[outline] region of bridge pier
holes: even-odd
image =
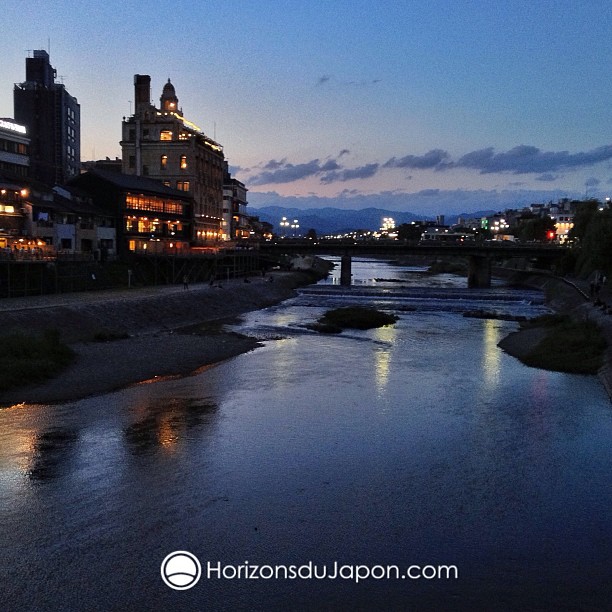
[[[491,261],[489,257],[485,256],[478,256],[472,255],[469,257],[468,278],[468,288],[487,288],[491,286]]]
[[[352,277],[351,268],[352,262],[351,255],[347,254],[343,254],[341,259],[341,263],[340,284],[343,286],[350,286]]]

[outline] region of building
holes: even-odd
[[[30,192],[28,180],[29,162],[28,150],[29,144],[26,127],[15,122],[11,119],[0,119],[0,249],[4,252],[17,242],[24,232],[25,216],[24,211]]]
[[[29,145],[30,141],[27,135],[27,127],[17,123],[10,119],[0,119],[0,176],[6,179],[19,180],[27,179],[29,172]]]
[[[238,240],[249,238],[250,234],[250,226],[246,208],[247,208],[247,189],[242,182],[232,177],[230,173],[226,161],[225,166],[223,190],[223,205],[222,228],[221,236],[223,240]]]
[[[26,81],[14,86],[14,113],[16,122],[26,126],[30,140],[30,178],[48,185],[62,185],[80,172],[80,106],[75,98],[68,93],[63,84],[55,82],[56,72],[51,65],[48,53],[43,50],[35,50],[32,57],[26,58]]]
[[[33,189],[25,208],[27,216],[26,231],[27,244],[35,245],[47,255],[66,254],[83,256],[87,258],[104,260],[115,255],[116,236],[114,215],[95,205],[91,197],[87,194],[71,188],[55,187],[50,190]]]
[[[95,169],[78,176],[70,182],[70,187],[76,187],[81,192],[90,196],[95,206],[111,214],[114,219],[117,239],[117,253],[123,257],[129,253],[146,254],[176,254],[187,253],[192,232],[192,200],[187,193],[166,186],[154,179],[118,173],[113,171]]]
[[[135,75],[135,114],[122,122],[122,161],[124,174],[153,178],[161,182],[166,186],[183,192],[193,199],[193,211],[194,221],[190,238],[196,246],[212,245],[221,239],[221,226],[223,211],[223,192],[224,156],[222,147],[210,138],[196,125],[184,117],[174,87],[169,79],[165,85],[160,100],[160,108],[156,108],[150,101],[150,75]]]

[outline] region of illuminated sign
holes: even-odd
[[[0,119],[0,128],[2,128],[26,135],[26,131],[26,127],[6,120]]]

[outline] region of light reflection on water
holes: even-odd
[[[401,609],[413,604],[424,610],[504,608],[568,609],[600,605],[609,591],[605,581],[611,549],[610,492],[612,421],[608,400],[596,379],[528,369],[498,349],[497,341],[516,327],[515,323],[466,318],[441,310],[402,312],[396,326],[324,337],[297,327],[317,317],[328,303],[303,296],[277,307],[244,316],[241,331],[271,330],[286,338],[187,378],[161,382],[64,405],[28,407],[0,411],[0,505],[3,584],[13,585],[4,599],[9,608],[83,607],[170,609],[185,605],[192,609],[346,609],[346,601],[355,607]],[[459,564],[462,578],[459,584],[325,583],[209,581],[178,597],[159,581],[159,564],[165,555],[176,549],[191,550],[204,561],[267,563],[426,563]],[[371,275],[382,278],[387,271],[369,270]]]

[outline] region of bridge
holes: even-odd
[[[463,257],[468,259],[468,287],[489,287],[491,283],[491,262],[495,259],[509,259],[516,258],[544,260],[550,262],[557,261],[569,251],[565,246],[538,243],[518,244],[509,241],[477,243],[473,242],[457,243],[421,244],[393,241],[372,241],[362,242],[339,240],[303,240],[287,239],[282,241],[261,243],[259,247],[260,251],[272,254],[296,254],[341,255],[341,284],[350,286],[352,257],[378,254],[393,257],[409,254],[423,256]]]

